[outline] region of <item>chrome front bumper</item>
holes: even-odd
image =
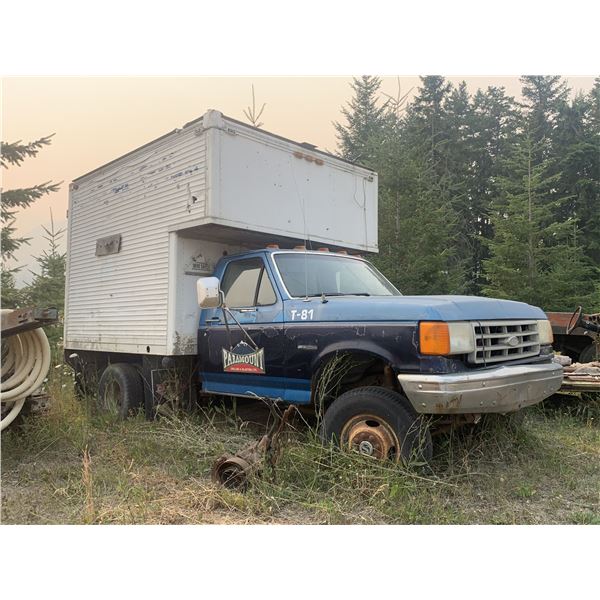
[[[399,374],[398,380],[404,392],[417,412],[429,414],[495,413],[505,413],[538,403],[556,392],[562,386],[563,368],[554,362],[534,365],[522,365],[506,366],[452,374]]]

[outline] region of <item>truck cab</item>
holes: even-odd
[[[312,406],[323,409],[323,436],[375,456],[407,459],[412,453],[430,453],[429,433],[424,425],[424,415],[459,416],[473,419],[484,413],[508,413],[539,402],[560,388],[563,368],[552,361],[552,330],[543,310],[520,302],[465,296],[403,296],[372,264],[360,257],[320,250],[270,248],[221,258],[212,277],[198,279],[198,298],[201,309],[198,336],[199,375],[203,393],[262,398]]]

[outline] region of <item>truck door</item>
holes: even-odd
[[[250,396],[254,394],[271,398],[285,398],[283,322],[283,303],[276,290],[270,269],[261,256],[249,258],[233,259],[227,262],[220,279],[226,305],[254,342],[253,346],[238,325],[227,315],[227,325],[222,309],[206,309],[201,311],[198,341],[200,368],[203,390],[212,393],[241,396]]]

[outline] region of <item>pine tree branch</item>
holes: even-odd
[[[56,192],[60,189],[61,182],[57,183],[47,182],[29,188],[25,188],[3,191],[1,193],[1,198],[2,202],[0,212],[0,219],[3,225],[16,216],[16,210],[9,210],[12,208],[25,208],[37,200],[45,195]]]
[[[12,225],[14,223],[14,219],[12,219],[3,224],[1,232],[0,250],[3,266],[6,261],[14,258],[14,252],[23,244],[29,244],[31,238],[14,238],[13,235],[16,230]]]
[[[19,140],[15,142],[11,143],[0,142],[0,165],[6,169],[10,165],[15,166],[19,166],[26,158],[35,157],[43,146],[51,144],[51,138],[56,134],[52,134],[41,138],[37,140],[24,144]]]

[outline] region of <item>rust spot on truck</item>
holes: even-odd
[[[450,398],[447,402],[436,403],[434,407],[434,412],[439,413],[456,413],[460,411],[461,404],[462,400],[462,394],[456,394]]]

